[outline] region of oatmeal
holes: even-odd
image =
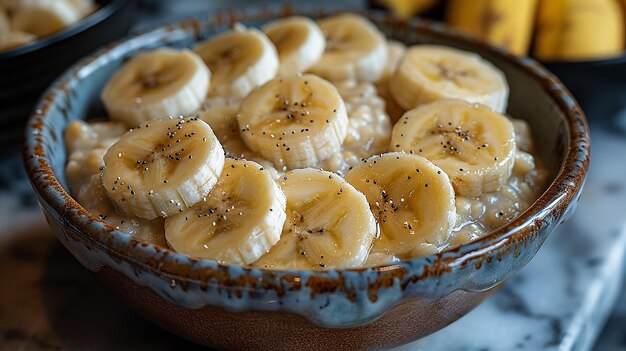
[[[374,266],[425,256],[474,241],[517,218],[542,194],[549,176],[535,155],[533,139],[527,122],[500,114],[506,107],[509,87],[501,71],[477,55],[445,47],[419,45],[406,48],[403,44],[386,40],[369,21],[348,13],[317,22],[298,17],[276,21],[264,29],[272,35],[242,25],[196,46],[194,50],[158,50],[140,54],[142,64],[131,58],[105,87],[107,112],[116,122],[72,122],[65,133],[68,156],[66,175],[70,190],[81,205],[108,224],[138,238],[167,247],[191,257],[269,269],[301,269],[318,270]],[[138,89],[116,89],[125,81]],[[349,28],[355,36],[341,35]],[[155,116],[153,111],[169,111]],[[133,108],[133,101],[144,102]]]

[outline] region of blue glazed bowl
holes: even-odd
[[[272,271],[220,265],[212,261],[191,259],[162,247],[140,241],[111,227],[86,211],[68,194],[64,173],[66,153],[63,141],[64,128],[73,120],[104,114],[98,96],[106,81],[125,59],[141,51],[163,46],[186,47],[228,28],[237,20],[250,25],[258,25],[272,19],[297,13],[319,18],[329,11],[275,6],[261,9],[207,15],[205,20],[189,21],[138,34],[83,60],[68,71],[45,93],[37,105],[28,124],[23,156],[28,175],[50,225],[59,239],[85,267],[94,272],[111,292],[157,324],[184,337],[212,347],[231,349],[358,349],[387,347],[409,342],[433,332],[456,320],[476,306],[500,284],[529,262],[547,237],[574,207],[583,186],[589,162],[589,131],[583,114],[574,99],[556,78],[531,59],[520,59],[459,34],[450,32],[443,25],[421,21],[404,22],[380,13],[364,13],[390,36],[407,44],[430,43],[447,45],[477,52],[505,72],[511,87],[509,114],[528,121],[534,134],[542,161],[553,174],[551,185],[535,203],[517,219],[480,240],[440,254],[374,268],[326,271]]]

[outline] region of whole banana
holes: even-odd
[[[527,53],[532,34],[537,4],[537,0],[476,0],[472,1],[462,0],[452,0],[448,7],[447,20],[451,26],[467,32],[480,38],[490,43],[504,47],[513,53],[519,55],[523,55]],[[553,0],[543,2],[553,2]]]
[[[605,58],[620,54],[624,48],[624,20],[621,7],[617,0],[542,0],[539,6],[539,10],[536,42],[534,55],[538,58],[544,60],[579,60]]]

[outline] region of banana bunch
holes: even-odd
[[[32,42],[38,38],[47,36],[64,29],[79,21],[93,11],[96,5],[93,0],[2,0],[0,3],[0,51],[7,50]]]
[[[535,31],[535,39],[533,55],[542,60],[574,60],[597,59],[620,55],[624,48],[624,10],[618,0],[520,0],[516,1],[502,0],[451,0],[448,7],[447,22],[452,26],[481,38],[493,44],[501,46],[518,55],[527,55]]]
[[[541,60],[591,60],[608,58],[621,55],[625,47],[624,23],[626,14],[626,1],[621,0],[449,0],[445,2],[446,8],[445,20],[450,26],[482,39],[487,42],[504,48],[514,54],[522,56],[530,54]],[[437,0],[379,0],[378,3],[391,9],[398,17],[407,18],[424,13],[436,5]]]
[[[605,58],[621,54],[624,48],[624,20],[621,5],[617,0],[553,0],[540,2],[537,29],[537,36],[534,54],[537,58],[544,60],[577,60]]]

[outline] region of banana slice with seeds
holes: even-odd
[[[276,47],[279,56],[280,66],[278,72],[279,76],[291,76],[306,70],[318,61],[324,52],[326,43],[324,35],[316,23],[312,20],[305,17],[295,16],[287,18],[276,20],[269,23],[263,27],[263,31]]]
[[[473,197],[497,190],[506,183],[511,174],[515,161],[516,142],[512,123],[508,118],[491,110],[487,107],[458,100],[440,100],[406,112],[392,130],[391,150],[402,151],[419,155],[425,157],[443,169],[450,177],[457,193],[464,196]]]
[[[148,219],[163,217],[181,212],[201,201],[216,184],[224,165],[224,152],[217,138],[206,123],[196,118],[172,118],[147,122],[139,128],[127,132],[105,153],[102,180],[109,197],[122,213]]]
[[[380,236],[374,243],[371,253],[380,253],[403,259],[407,259],[422,256],[436,252],[446,244],[456,220],[455,195],[452,185],[447,175],[438,167],[423,157],[402,153],[386,153],[369,159],[355,167],[347,173],[345,179],[366,196],[371,210],[376,218],[380,229]]]
[[[276,76],[279,66],[278,55],[274,46],[265,34],[256,29],[246,28],[242,25],[237,25],[233,30],[223,33],[196,45],[193,50],[198,54],[209,68],[213,75],[211,85],[210,95],[233,99],[240,99],[245,97],[256,87],[265,83]]]
[[[210,73],[199,57],[189,50],[178,51],[171,49],[159,49],[154,51],[139,54],[126,62],[122,68],[116,72],[103,89],[101,99],[111,119],[123,122],[132,128],[140,125],[146,121],[170,116],[175,117],[182,115],[186,115],[198,110],[207,94],[209,86]]]
[[[408,49],[395,73],[389,82],[389,88],[391,93],[400,106],[408,110],[423,104],[442,99],[459,99],[474,103],[481,103],[498,112],[506,111],[509,90],[505,75],[493,65],[476,54],[447,47],[428,45],[417,45]]]
[[[379,79],[385,69],[387,58],[387,52],[386,39],[373,23],[361,16],[352,14],[340,14],[320,20],[318,24],[326,37],[326,50],[320,59],[309,71],[315,74],[332,81],[338,81],[350,79],[361,81],[373,82]]]
[[[250,94],[241,104],[238,115],[238,120],[242,138],[248,147],[274,163],[279,169],[284,165],[289,169],[313,166],[339,151],[347,133],[348,119],[344,102],[334,86],[330,83],[316,76],[308,74],[300,76],[274,79]]]
[[[227,156],[241,158],[250,159],[256,155],[244,143],[239,132],[240,129],[237,120],[237,114],[240,104],[240,100],[233,100],[220,97],[211,97],[206,100],[198,114],[199,118],[206,122],[211,128],[223,147]]]
[[[255,162],[243,160],[226,159],[224,170],[217,184],[204,200],[182,213],[166,218],[165,223],[165,233],[168,243],[177,251],[193,257],[213,259],[224,264],[252,264],[269,250],[280,238],[286,216],[285,211],[286,202],[284,193],[271,177],[269,172]]]
[[[278,179],[279,175],[273,164],[248,148],[245,144],[241,137],[237,119],[237,113],[241,102],[237,100],[230,100],[219,97],[212,97],[207,99],[203,105],[202,109],[198,112],[199,118],[208,123],[214,132],[224,149],[226,156],[240,159],[244,159],[257,162],[265,169],[269,171],[274,180]]]
[[[270,269],[322,269],[359,267],[365,261],[377,231],[376,224],[365,197],[341,177],[331,172],[308,168],[295,170],[285,174],[279,182],[287,197],[287,217],[280,241],[254,265],[258,267]]]

